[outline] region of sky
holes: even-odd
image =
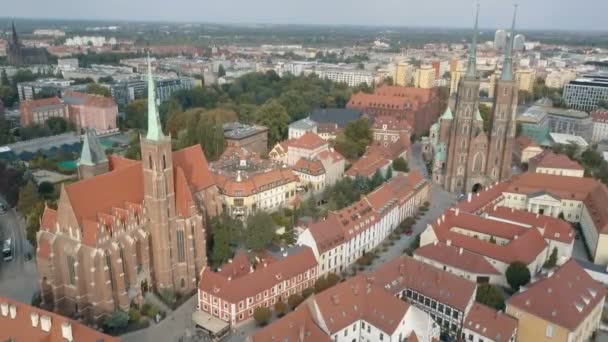
[[[472,0],[0,0],[1,16],[22,18],[77,19],[98,19],[182,21],[225,23],[310,24],[333,25],[400,26],[417,27],[467,27],[472,26],[476,1]],[[604,14],[608,12],[608,0],[519,0],[518,28],[523,29],[604,30],[608,30]],[[514,0],[480,0],[480,27],[494,28],[510,26]]]

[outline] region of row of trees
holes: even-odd
[[[565,145],[557,144],[552,147],[553,152],[557,154],[566,154],[569,158],[578,162],[584,167],[586,176],[593,177],[608,185],[608,162],[603,157],[600,151],[598,151],[597,145],[593,145],[581,152],[580,147],[573,143]]]
[[[348,123],[343,133],[339,136],[337,138],[335,142],[335,149],[348,159],[356,159],[360,157],[364,154],[366,149],[373,141],[373,133],[367,118],[360,118],[358,120]]]

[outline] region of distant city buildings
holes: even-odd
[[[353,87],[365,84],[371,87],[377,83],[378,79],[373,71],[353,68],[344,68],[336,66],[323,66],[319,65],[314,68],[313,73],[317,75],[322,79],[327,79],[339,83],[346,83],[348,86]]]
[[[536,74],[533,69],[523,68],[518,68],[515,73],[515,77],[519,88],[519,90],[528,92],[528,93],[532,94],[536,80]]]
[[[587,75],[569,82],[564,86],[563,93],[563,99],[568,106],[574,109],[589,111],[597,108],[601,101],[608,101],[608,74],[604,73],[599,73],[595,74]]]
[[[435,83],[437,71],[430,65],[422,65],[420,68],[416,69],[414,80],[414,86],[418,88],[429,89],[435,87]]]
[[[596,143],[606,139],[608,139],[608,109],[596,109],[591,113],[591,117],[593,122],[593,130],[591,138],[591,143]]]
[[[86,86],[78,85],[74,85],[74,80],[68,80],[52,78],[40,79],[30,82],[22,82],[17,84],[17,89],[20,101],[28,101],[36,99],[40,96],[49,96],[49,95],[61,97],[64,92],[72,90],[85,90]]]
[[[7,50],[7,60],[10,65],[20,66],[29,65],[43,65],[48,63],[48,55],[45,49],[34,47],[25,47],[17,34],[14,22],[13,21],[10,41],[9,39]]]
[[[494,48],[500,52],[504,52],[505,49],[507,45],[508,34],[505,30],[501,29],[500,29],[495,32],[494,39]]]

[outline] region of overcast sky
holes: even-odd
[[[0,0],[1,16],[5,17],[75,19],[109,19],[187,21],[229,23],[245,23],[359,25],[380,25],[454,27],[472,26],[475,0]],[[520,29],[533,29],[608,30],[608,23],[604,15],[608,12],[608,0],[519,0]],[[514,0],[479,0],[481,7],[480,26],[492,28],[509,26]]]

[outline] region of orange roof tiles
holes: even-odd
[[[522,150],[528,147],[540,147],[535,141],[528,137],[523,135],[520,136],[516,138],[516,142],[519,147],[520,150]]]
[[[200,191],[214,185],[214,179],[210,171],[209,166],[200,144],[198,144],[173,152],[172,157],[174,167],[179,167],[183,169],[185,176],[193,190]]]
[[[304,304],[297,307],[295,311],[291,312],[284,317],[257,331],[251,338],[251,342],[287,341],[300,342],[331,342],[332,340],[315,322],[312,315],[311,310],[307,305]]]
[[[572,226],[565,221],[560,219],[545,215],[536,214],[534,213],[501,206],[498,206],[486,211],[490,218],[494,217],[528,225],[532,227],[538,227],[544,229],[543,238],[568,243],[573,242],[575,235]]]
[[[116,155],[109,155],[108,158],[109,162],[110,170],[115,170],[124,168],[139,163],[139,161],[133,160]]]
[[[15,306],[15,318],[11,318],[10,311],[7,316],[0,315],[0,340],[5,341],[13,340],[20,342],[56,342],[65,341],[62,334],[62,325],[66,323],[70,324],[72,335],[74,341],[92,341],[119,342],[120,338],[103,334],[76,321],[63,316],[18,302],[8,298],[0,297],[0,305],[6,304],[10,307]],[[49,332],[43,331],[41,327],[41,321],[43,317],[49,317],[51,323]],[[38,318],[37,327],[32,326],[32,314],[37,314]]]
[[[383,130],[385,125],[387,130],[404,131],[412,131],[412,127],[407,121],[407,120],[384,115],[385,116],[377,116],[374,121],[372,128],[378,130]]]
[[[492,341],[501,342],[507,342],[515,335],[518,324],[518,320],[494,309],[479,303],[475,303],[468,313],[464,321],[463,326],[464,329],[468,329]]]
[[[247,255],[243,250],[235,256],[231,261],[222,265],[221,269],[217,272],[225,277],[232,277],[232,279],[236,279],[246,275],[250,272],[251,265]]]
[[[549,152],[539,155],[540,160],[536,163],[536,167],[549,168],[567,169],[578,170],[585,170],[579,163],[575,161],[570,159],[567,155],[561,154],[556,154],[551,151],[547,151]]]
[[[305,149],[315,149],[328,144],[328,143],[319,136],[317,134],[307,131],[300,137],[294,140],[289,142],[289,146],[294,147]]]
[[[318,160],[312,160],[304,158],[300,158],[292,168],[295,171],[300,172],[311,175],[317,176],[326,173],[322,163]]]
[[[234,279],[229,276],[219,273],[213,272],[209,267],[205,267],[201,273],[199,284],[199,289],[232,303],[237,303],[264,291],[268,290],[279,282],[283,281],[316,268],[317,262],[313,253],[309,247],[303,247],[294,254],[266,265],[258,264],[255,270],[245,275],[242,275]]]
[[[266,172],[254,174],[248,178],[241,178],[240,182],[236,179],[222,174],[215,174],[215,180],[223,195],[235,197],[245,197],[250,196],[256,193],[262,192],[280,185],[282,185],[297,181],[298,179],[291,169],[278,168]]]
[[[403,317],[410,308],[409,304],[395,297],[381,287],[367,282],[365,276],[359,275],[317,294],[313,297],[317,307],[330,334],[335,333],[361,319],[389,334],[393,333],[399,325]]]
[[[342,227],[337,215],[335,214],[330,214],[326,219],[314,223],[309,226],[309,230],[316,242],[319,253],[323,253],[343,243],[346,238]]]
[[[51,231],[55,226],[57,222],[57,211],[45,205],[45,206],[42,217],[41,218],[40,224],[40,228],[47,231]]]
[[[346,171],[346,175],[350,177],[362,176],[365,177],[371,177],[379,170],[386,167],[391,164],[391,160],[387,158],[380,153],[374,150],[368,153],[367,152],[359,159],[353,164],[351,168]]]
[[[337,151],[332,148],[321,152],[317,155],[317,158],[321,160],[331,159],[333,163],[343,160],[344,160],[344,157]]]
[[[27,110],[28,111],[35,108],[40,107],[55,105],[61,105],[62,103],[61,99],[60,98],[55,96],[55,97],[39,99],[32,100],[26,101],[22,101],[20,104],[21,111]]]
[[[465,271],[483,274],[497,275],[500,274],[492,264],[479,254],[465,250],[455,246],[449,246],[439,241],[437,244],[430,244],[420,247],[415,251],[415,255],[440,262]]]
[[[574,331],[592,311],[606,296],[606,288],[600,283],[592,279],[578,263],[571,259],[547,277],[528,285],[523,291],[512,296],[507,302],[507,306],[512,306],[559,326],[566,328],[570,331]]]
[[[403,255],[383,264],[374,272],[370,274],[371,281],[376,284],[395,295],[407,288],[414,290],[426,296],[464,312],[470,301],[474,301],[476,287],[475,283],[458,276],[426,264],[406,255]]]

